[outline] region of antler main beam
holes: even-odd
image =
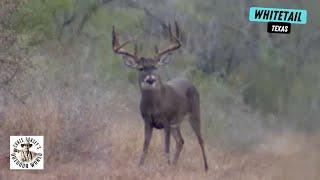
[[[170,44],[169,47],[166,48],[160,51],[156,54],[156,57],[159,61],[161,57],[166,54],[175,50],[176,50],[181,47],[181,43],[179,39],[180,37],[180,29],[177,22],[175,20],[175,34],[172,33],[171,26],[169,23],[168,28],[168,29],[170,37],[170,41],[174,43],[172,44]]]
[[[133,41],[134,40],[130,39],[121,44],[120,45],[118,34],[115,30],[115,28],[116,27],[112,26],[112,42],[113,50],[115,53],[131,57],[132,58],[136,61],[138,61],[139,58],[137,52],[137,47],[135,44],[134,53],[135,54],[133,54],[129,52],[123,48],[125,46]]]

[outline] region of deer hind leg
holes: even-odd
[[[208,169],[207,159],[206,156],[204,148],[204,144],[201,133],[200,126],[200,114],[196,113],[197,114],[192,114],[190,117],[189,121],[193,130],[194,131],[196,135],[201,148],[202,154],[204,161],[205,171],[209,170]]]
[[[173,161],[173,164],[176,165],[179,158],[179,156],[183,147],[184,141],[181,134],[180,127],[176,127],[178,128],[173,128],[172,130],[172,134],[176,142],[176,150]]]
[[[168,163],[169,165],[170,163],[170,131],[171,129],[169,124],[167,124],[164,126],[165,138],[165,152]]]
[[[140,160],[139,164],[140,166],[143,165],[143,164],[145,160],[145,158],[147,154],[150,142],[152,135],[152,130],[153,130],[151,126],[151,124],[147,123],[145,123],[145,138],[144,143],[143,150]]]

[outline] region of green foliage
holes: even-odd
[[[251,68],[247,78],[249,85],[243,92],[245,102],[253,107],[260,109],[268,113],[284,111],[284,107],[288,102],[288,96],[287,87],[291,84],[285,67],[277,66],[273,65],[279,60],[273,59],[269,59],[267,60],[262,60],[258,62],[250,67]]]
[[[248,2],[234,1],[181,0],[169,1],[160,5],[156,3],[150,8],[147,1],[142,0],[137,3],[133,1],[119,1],[81,0],[29,0],[10,16],[10,28],[19,34],[22,43],[31,49],[45,42],[59,41],[61,48],[56,54],[68,54],[64,57],[47,57],[47,80],[43,81],[53,86],[66,83],[57,81],[61,79],[75,89],[82,83],[81,75],[89,72],[103,88],[126,89],[132,89],[132,85],[128,86],[128,81],[135,86],[137,81],[137,71],[124,67],[122,58],[114,53],[111,46],[111,29],[114,24],[121,35],[122,41],[127,39],[131,35],[138,35],[139,53],[144,56],[152,56],[154,44],[160,45],[160,49],[168,44],[161,22],[166,22],[173,16],[180,22],[183,32],[183,48],[172,55],[173,60],[169,67],[161,68],[165,78],[169,77],[186,76],[196,84],[201,94],[203,116],[207,123],[207,127],[215,132],[222,131],[228,126],[226,109],[231,106],[240,102],[242,97],[244,102],[255,110],[273,114],[294,115],[298,124],[306,119],[310,121],[318,117],[318,113],[320,98],[318,94],[320,74],[318,70],[320,65],[317,61],[319,53],[317,49],[319,35],[313,26],[317,27],[317,21],[311,21],[312,27],[307,24],[305,29],[297,27],[290,36],[269,36],[261,26],[248,24],[246,12],[248,7],[254,4]],[[64,23],[70,19],[70,25],[64,27]],[[152,15],[146,13],[143,8],[148,8]],[[130,44],[126,49],[133,50]]]
[[[206,23],[212,19],[214,12],[210,8],[214,6],[214,2],[210,1],[202,0],[198,1],[192,0],[178,0],[174,2],[177,9],[185,13],[191,18],[195,20],[199,21],[203,23]]]
[[[66,11],[70,11],[72,8],[75,0],[28,0],[24,5],[19,7],[18,11],[13,14],[11,20],[11,28],[21,34],[23,40],[31,45],[34,45],[45,40],[51,39],[56,36],[56,32],[55,15]]]
[[[123,64],[123,59],[119,55],[115,55],[112,50],[111,39],[111,35],[112,25],[115,25],[118,32],[124,35],[127,30],[130,29],[130,35],[141,34],[141,27],[138,25],[142,24],[144,16],[143,15],[143,11],[129,8],[113,7],[106,6],[98,10],[91,18],[87,26],[84,30],[85,32],[89,33],[93,36],[102,37],[97,41],[95,42],[97,46],[97,59],[99,59],[98,63],[96,64],[96,68],[99,69],[99,76],[103,78],[106,81],[111,81],[115,82],[120,79],[128,79],[132,82],[136,83],[136,73],[132,70],[127,70]],[[130,51],[134,47],[130,46],[126,46]],[[118,21],[119,18],[122,21]]]

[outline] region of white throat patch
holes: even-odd
[[[142,82],[141,83],[141,88],[144,89],[152,89],[156,88],[156,82],[155,82],[152,84],[147,83],[144,81]]]

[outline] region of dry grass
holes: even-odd
[[[143,167],[138,167],[137,163],[141,152],[143,139],[143,123],[136,109],[128,106],[125,100],[113,99],[108,99],[104,105],[89,104],[79,109],[83,112],[81,120],[67,115],[73,113],[71,108],[63,110],[53,98],[45,97],[38,101],[35,101],[23,108],[17,105],[10,105],[1,126],[0,137],[1,146],[0,153],[0,179],[99,179],[243,179],[247,180],[256,179],[306,179],[310,180],[320,178],[320,150],[319,135],[311,135],[292,133],[273,134],[265,138],[264,142],[246,152],[228,151],[222,148],[207,144],[206,148],[210,167],[209,172],[205,173],[199,151],[199,147],[194,136],[185,138],[186,142],[177,167],[167,165],[163,153],[163,135],[161,131],[155,131],[146,162]],[[9,135],[18,135],[21,134],[45,135],[45,171],[10,171],[7,156],[9,139]]]

